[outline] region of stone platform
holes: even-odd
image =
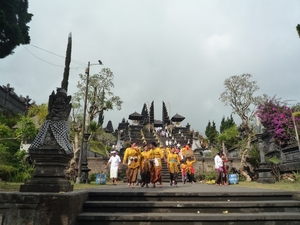
[[[162,188],[150,188],[140,187],[128,188],[126,184],[120,183],[116,185],[95,185],[95,188],[80,191],[53,193],[11,192],[0,192],[0,216],[2,225],[20,224],[37,225],[92,225],[96,224],[107,225],[123,224],[136,225],[187,224],[201,225],[212,224],[300,224],[300,192],[292,192],[263,189],[244,188],[237,185],[222,186],[208,185],[203,183],[191,184],[185,184],[179,183],[178,187],[170,187],[166,182]]]
[[[97,224],[108,225],[126,224],[137,225],[190,224],[196,225],[217,224],[300,224],[300,192],[295,192],[277,191],[265,189],[255,189],[240,187],[236,185],[223,186],[209,185],[200,183],[194,184],[181,184],[177,187],[170,187],[166,182],[162,188],[128,187],[124,184],[112,185],[107,185],[89,191],[89,199],[83,204],[83,212],[78,215],[77,220],[77,225],[93,225]]]

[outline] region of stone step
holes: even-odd
[[[233,201],[274,201],[279,200],[284,201],[289,200],[293,200],[293,194],[290,192],[249,192],[245,193],[235,192],[230,193],[230,194],[222,192],[222,188],[220,186],[220,192],[201,192],[201,188],[207,188],[205,184],[193,184],[200,190],[197,192],[177,192],[177,187],[172,187],[174,190],[174,192],[114,192],[107,192],[89,191],[89,200],[96,201],[149,201],[153,202],[162,201],[174,201],[178,202],[185,201],[217,201],[228,202],[228,200]],[[149,188],[148,190],[152,190],[154,188]],[[144,186],[143,190],[147,190]],[[160,188],[156,188],[154,189],[160,190]],[[165,182],[163,185],[166,186]],[[183,187],[185,185],[181,184]],[[178,187],[179,190],[181,187]]]
[[[195,213],[199,211],[201,213],[221,213],[224,211],[228,211],[231,213],[247,213],[270,212],[300,212],[300,201],[290,200],[279,200],[275,201],[229,201],[225,202],[217,201],[162,201],[155,202],[145,201],[134,201],[136,202],[128,201],[89,201],[85,202],[83,207],[85,212],[150,212],[173,213]]]
[[[293,192],[277,191],[272,191],[264,192],[260,191],[236,192],[221,192],[231,187],[218,188],[214,186],[210,188],[206,185],[196,184],[197,187],[192,185],[188,186],[161,188],[149,189],[139,188],[131,188],[127,191],[121,187],[121,191],[90,191],[88,200],[84,203],[82,213],[79,214],[77,218],[78,225],[93,225],[97,224],[106,225],[116,225],[120,224],[139,225],[177,225],[185,224],[189,225],[236,224],[240,225],[261,224],[300,224],[300,202],[295,196]],[[180,191],[181,187],[190,191]],[[207,191],[201,192],[201,188],[205,190]],[[190,192],[192,190],[197,190],[197,192]]]
[[[220,213],[188,213],[150,213],[146,212],[142,213],[141,212],[133,213],[119,213],[85,212],[78,215],[77,220],[79,224],[90,225],[116,225],[120,224],[133,225],[180,225],[184,224],[191,225],[210,225],[214,224],[219,225],[223,224],[246,225],[261,225],[270,224],[274,225],[293,224],[300,224],[300,216],[299,212],[278,212],[246,213],[232,213],[228,212],[228,214]]]

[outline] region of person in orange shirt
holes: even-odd
[[[187,179],[187,172],[188,168],[185,160],[184,159],[180,165],[182,177],[182,181],[184,185],[185,184]]]
[[[188,159],[187,157],[186,163],[188,168],[187,173],[187,175],[189,182],[194,184],[196,182],[194,174],[195,174],[195,171],[193,165],[196,161],[195,155],[193,158],[189,157]]]

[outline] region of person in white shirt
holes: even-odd
[[[223,169],[223,161],[221,157],[220,156],[220,152],[218,152],[214,159],[216,172],[217,172],[217,176],[215,182],[216,185],[222,185],[222,181],[221,181]]]
[[[113,183],[113,185],[116,185],[116,181],[117,181],[119,165],[120,165],[121,161],[120,157],[116,154],[116,151],[112,151],[111,154],[112,154],[110,158],[105,167],[106,170],[110,164],[110,178],[112,179]]]

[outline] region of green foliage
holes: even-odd
[[[5,114],[0,114],[0,137],[1,135],[0,142],[0,179],[6,181],[10,181],[14,180],[19,181],[23,181],[29,178],[32,171],[32,167],[28,165],[28,163],[24,161],[24,155],[27,153],[24,151],[19,151],[20,145],[20,141],[15,138],[15,133],[12,127],[18,124],[17,132],[16,133],[20,135],[20,137],[28,137],[32,130],[32,127],[36,128],[29,119],[25,117],[17,115]],[[17,119],[19,119],[19,123],[17,123]],[[28,129],[27,125],[30,124]],[[22,136],[23,134],[26,136]]]
[[[239,132],[236,126],[237,125],[234,125],[230,127],[223,131],[224,132],[220,134],[218,138],[220,143],[222,143],[224,141],[227,148],[233,147],[234,146],[238,143],[239,139],[238,138]]]
[[[3,124],[0,122],[0,137],[1,137],[0,139],[5,138],[13,137],[12,136],[13,131],[12,133],[12,131],[7,125]]]
[[[14,168],[13,164],[9,163],[13,160],[13,158],[8,149],[8,147],[7,147],[2,144],[0,144],[0,156],[1,154],[0,161],[0,179],[6,181],[12,180],[11,179],[12,175],[16,170],[16,168]]]
[[[209,121],[207,126],[206,127],[205,134],[209,141],[211,145],[213,145],[217,142],[218,132],[216,129],[216,126],[214,120],[212,123]]]
[[[238,176],[239,178],[239,182],[243,182],[246,181],[246,177],[240,175]]]
[[[37,132],[37,131],[36,127],[34,123],[30,118],[23,116],[22,116],[20,121],[17,124],[18,128],[16,130],[16,134],[17,138],[26,142],[26,140],[34,138]]]
[[[19,115],[12,114],[8,112],[0,112],[0,123],[4,124],[10,128],[11,128],[16,125],[19,120],[21,115],[17,114]]]
[[[276,181],[280,181],[281,177],[280,166],[279,168],[280,159],[277,158],[279,157],[274,156],[271,158],[267,159],[267,163],[268,161],[271,165],[272,170],[271,171],[271,175],[273,176]]]
[[[268,159],[268,162],[270,162],[276,165],[277,165],[281,162],[280,161],[276,156],[273,157]]]
[[[16,170],[15,174],[13,174],[12,178],[12,182],[24,182],[31,178],[32,173],[34,172],[34,168],[32,164],[30,162],[26,151],[24,150],[20,150],[16,152],[15,156],[16,162],[16,167],[15,165]]]
[[[102,154],[100,155],[105,155],[105,156],[107,155],[106,150],[106,149],[105,145],[101,142],[93,140],[92,140],[90,141],[89,142],[90,146],[89,150],[95,153]]]
[[[0,144],[0,179],[4,181],[17,182],[23,182],[30,178],[31,174],[34,170],[32,165],[31,165],[27,159],[27,155],[26,151],[22,150],[18,150],[15,154],[10,153],[8,147],[4,146],[5,145]]]
[[[235,125],[236,125],[233,119],[232,114],[231,114],[230,118],[227,117],[226,121],[224,116],[223,116],[220,127],[220,133],[222,133],[226,130],[230,128]]]
[[[201,173],[197,171],[195,175],[195,179],[199,181],[205,180],[205,174]]]
[[[4,181],[11,181],[12,179],[12,175],[16,173],[17,169],[14,167],[10,165],[2,165],[4,164],[0,165],[0,179]]]
[[[88,176],[88,180],[91,182],[95,182],[96,180],[97,173],[92,173],[94,174],[89,174]]]
[[[15,125],[15,116],[11,116],[13,117],[8,117],[6,121],[5,119],[4,121],[3,116],[1,121],[7,122],[5,123],[0,122],[0,144],[1,144],[6,147],[7,147],[7,152],[9,152],[12,154],[14,154],[16,150],[14,149],[18,149],[20,145],[20,141],[16,140],[13,129],[6,124],[8,124],[13,125],[11,126]]]
[[[0,161],[0,166],[4,166],[7,162],[8,160],[9,162],[9,157],[10,155],[8,151],[8,148],[4,145],[0,143],[0,156],[1,154]]]
[[[300,112],[300,103],[297,103],[291,107],[291,110],[294,112]]]
[[[215,180],[216,179],[216,175],[217,175],[215,170],[212,171],[204,173],[204,178],[206,181]]]
[[[258,168],[260,163],[260,155],[259,151],[258,146],[257,144],[253,144],[251,148],[248,153],[247,162],[249,162],[253,168]]]
[[[116,141],[116,137],[110,133],[107,133],[102,130],[101,133],[102,134],[97,135],[96,139],[101,142],[106,146],[112,146]]]
[[[295,178],[295,181],[298,183],[300,183],[300,174],[298,170],[297,171],[293,171],[293,174]]]
[[[41,125],[46,119],[46,117],[48,113],[48,105],[44,103],[45,104],[38,105],[34,105],[30,106],[30,107],[28,111],[27,116],[30,118],[35,117],[33,118],[37,118],[37,125]]]
[[[98,124],[94,121],[91,121],[90,124],[90,131],[93,133],[97,132],[98,128],[99,128]]]
[[[111,146],[115,143],[116,139],[117,138],[113,135],[109,133],[104,132],[102,128],[98,126],[99,125],[95,122],[94,121],[92,126],[92,122],[91,124],[91,129],[92,127],[93,126],[97,126],[97,129],[95,130],[90,140],[90,150],[93,152],[101,154],[106,156],[107,154],[107,150],[109,150],[110,146]]]
[[[0,58],[4,58],[9,55],[12,54],[15,47],[21,44],[30,44],[29,28],[30,27],[26,25],[30,22],[33,15],[28,12],[28,0],[0,0],[0,25],[1,29],[0,42]]]
[[[123,102],[119,96],[114,95],[111,89],[114,87],[113,78],[114,80],[114,75],[112,71],[108,68],[103,68],[98,74],[94,74],[89,76],[89,87],[87,95],[87,107],[89,110],[89,117],[92,122],[102,111],[102,116],[104,110],[112,110],[115,108],[118,110],[120,110]],[[72,100],[76,103],[84,100],[85,98],[87,74],[79,74],[80,80],[77,85],[78,92],[74,94],[78,97]]]

